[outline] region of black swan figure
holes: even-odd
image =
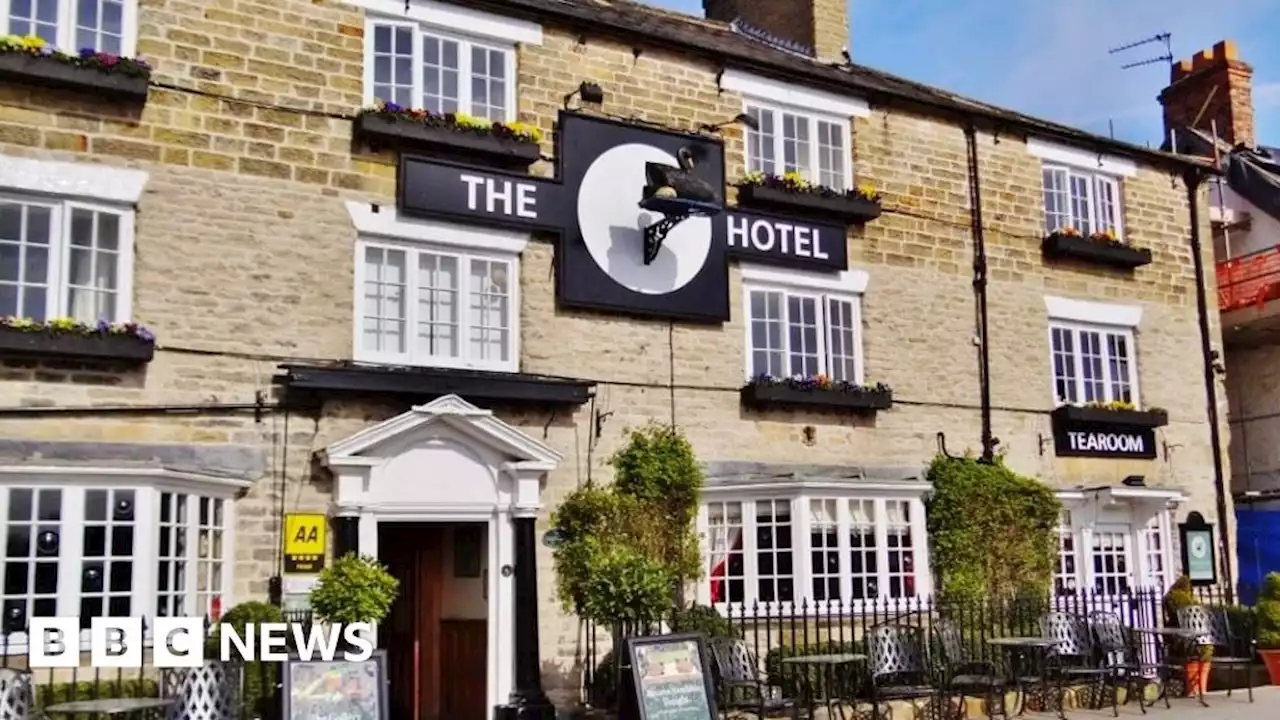
[[[645,172],[647,184],[644,189],[644,198],[678,199],[696,203],[719,204],[718,192],[706,181],[694,174],[697,163],[705,158],[705,150],[699,146],[685,145],[677,151],[678,167],[652,162],[646,162]]]

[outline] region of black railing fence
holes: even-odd
[[[838,652],[865,652],[862,639],[870,628],[884,624],[901,624],[920,627],[932,643],[934,625],[942,620],[959,629],[965,648],[973,660],[998,661],[988,640],[999,637],[1041,636],[1040,619],[1047,612],[1063,612],[1079,616],[1105,611],[1118,615],[1128,628],[1156,628],[1177,624],[1166,612],[1163,589],[1133,589],[1110,594],[1087,590],[1060,593],[1047,598],[1006,601],[948,602],[929,597],[885,598],[862,601],[804,601],[787,605],[761,603],[721,605],[714,609],[674,610],[660,621],[632,624],[612,630],[587,622],[583,662],[583,701],[594,707],[609,707],[614,703],[619,660],[612,651],[614,639],[687,630],[744,639],[771,685],[794,687],[793,669],[781,662],[787,657]],[[1246,649],[1255,631],[1248,610],[1237,606],[1235,593],[1219,588],[1199,588],[1194,591],[1200,605],[1227,609],[1237,644]],[[1153,634],[1136,634],[1140,652],[1154,661],[1158,639]]]
[[[32,699],[37,709],[70,701],[157,697],[162,693],[163,669],[156,666],[150,638],[150,623],[144,618],[143,629],[148,638],[143,649],[141,663],[130,667],[94,667],[86,636],[82,638],[78,667],[30,667],[30,660],[27,628],[15,629],[13,625],[0,634],[0,668],[22,670],[31,673]],[[247,719],[274,720],[279,717],[280,699],[279,663],[255,662],[241,665],[237,676],[241,684],[240,693],[244,706],[240,717]],[[209,643],[216,635],[216,622],[206,616],[201,646],[205,648],[205,660],[220,660],[220,650]],[[311,613],[291,611],[283,614],[283,622],[300,624],[308,634],[313,620]],[[286,649],[291,651],[294,647],[291,633]],[[262,650],[255,636],[254,652]],[[73,647],[77,639],[71,638]]]

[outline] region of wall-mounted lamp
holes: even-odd
[[[1122,480],[1122,485],[1129,487],[1145,487],[1145,476],[1139,475],[1129,475]]]
[[[700,125],[700,130],[706,132],[718,132],[729,125],[740,124],[758,132],[760,128],[759,122],[754,118],[744,113],[740,113],[732,119],[720,123],[712,124],[704,124]]]
[[[602,104],[605,98],[605,94],[602,88],[598,84],[591,82],[583,81],[578,88],[564,96],[564,107],[568,109],[570,100],[575,96],[580,97],[583,103]]]

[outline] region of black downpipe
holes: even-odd
[[[1205,174],[1199,169],[1186,170],[1183,177],[1186,186],[1190,213],[1190,242],[1195,276],[1197,305],[1208,419],[1210,427],[1211,450],[1214,468],[1214,480],[1217,514],[1219,519],[1220,559],[1221,571],[1227,587],[1234,589],[1231,567],[1232,549],[1228,531],[1229,521],[1227,506],[1214,366],[1215,354],[1212,346],[1209,325],[1200,226],[1198,191]]]
[[[984,230],[976,132],[975,126],[971,122],[965,129],[967,148],[971,213],[971,230],[974,242],[973,279],[979,341],[978,347],[980,391],[982,462],[989,463],[994,461],[996,442],[992,432],[992,412],[990,388],[990,365],[989,358],[987,297],[988,269]]]

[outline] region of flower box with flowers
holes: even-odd
[[[501,123],[457,113],[437,113],[426,110],[405,108],[393,103],[382,103],[375,107],[362,110],[356,118],[354,129],[356,136],[374,145],[411,146],[504,168],[526,168],[540,158],[542,133],[537,127],[521,123]]]
[[[73,55],[49,48],[44,40],[36,36],[0,36],[0,76],[32,84],[85,91],[112,98],[146,101],[152,68],[141,58],[126,58],[85,48]]]
[[[1093,403],[1082,405],[1061,405],[1053,411],[1052,416],[1055,422],[1076,423],[1122,426],[1134,428],[1156,428],[1168,425],[1168,415],[1165,409],[1153,407],[1145,411],[1137,409],[1132,403],[1121,402]]]
[[[1113,230],[1095,232],[1086,237],[1076,228],[1068,227],[1053,231],[1045,239],[1042,245],[1042,251],[1046,256],[1056,258],[1073,258],[1125,269],[1132,269],[1152,263],[1152,254],[1149,249],[1133,247],[1118,239]]]
[[[131,323],[109,323],[101,321],[94,325],[81,323],[69,318],[61,318],[43,322],[17,317],[0,318],[0,355],[40,356],[92,360],[113,360],[142,363],[148,362],[154,357],[155,335],[147,328]]]
[[[774,405],[802,405],[844,408],[858,410],[876,410],[889,409],[892,405],[892,391],[886,384],[862,385],[834,380],[825,375],[809,377],[776,377],[768,375],[758,375],[739,391],[741,400],[746,405],[758,407]]]
[[[777,176],[755,172],[747,174],[736,186],[738,191],[738,203],[743,206],[772,210],[788,210],[821,215],[859,224],[876,219],[881,213],[880,195],[871,184],[864,184],[853,190],[841,191],[810,183],[795,172]]]

